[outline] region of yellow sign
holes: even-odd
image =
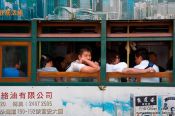
[[[9,10],[0,10],[0,16],[22,16],[23,15],[23,11],[21,10],[11,10],[7,9]]]

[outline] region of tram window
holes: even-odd
[[[0,82],[27,82],[31,81],[31,46],[30,42],[0,42]]]
[[[127,26],[125,27],[113,26],[111,28],[111,33],[127,33]]]
[[[172,26],[172,21],[167,20],[165,21],[143,21],[145,22],[137,21],[120,21],[122,22],[108,21],[107,24],[107,36],[110,37],[168,37],[172,36],[173,29]]]
[[[39,57],[38,64],[38,73],[46,72],[50,73],[51,75],[45,78],[41,76],[38,81],[50,81],[65,82],[69,81],[78,82],[90,82],[97,81],[99,78],[95,76],[93,78],[93,75],[98,75],[96,74],[100,71],[99,70],[95,72],[94,73],[96,67],[90,66],[89,61],[93,63],[95,66],[98,64],[98,68],[100,63],[100,43],[96,42],[40,42],[42,43],[38,43],[39,49],[38,47],[39,54],[38,59]],[[71,78],[69,73],[67,78],[65,73],[62,72],[69,72],[67,73],[76,72],[80,72],[81,74],[76,77],[76,76]],[[84,55],[82,59],[82,55],[79,55],[79,51],[81,50],[83,51],[81,51]],[[87,70],[83,67],[88,66],[91,68]],[[61,75],[62,73],[64,76],[59,77],[56,75]],[[43,63],[44,60],[48,62],[43,64]],[[95,69],[92,72],[92,67]],[[46,67],[46,65],[51,67]],[[52,74],[49,72],[53,72],[53,74]],[[80,75],[83,75],[81,78]],[[86,76],[87,73],[87,78]],[[85,52],[85,56],[84,54]],[[54,76],[55,74],[55,78]]]
[[[164,70],[159,70],[162,72],[166,70],[167,69],[167,63],[169,59],[172,55],[171,47],[171,43],[169,42],[135,42],[137,47],[138,48],[139,48],[143,47],[147,49],[149,53],[149,60],[153,62],[155,64],[156,64],[164,69],[166,69]],[[156,59],[155,57],[156,55]],[[153,57],[155,58],[152,58]]]
[[[159,25],[157,26],[147,25],[145,26],[130,26],[129,30],[131,34],[132,33],[168,33],[169,31],[169,26],[167,25]]]
[[[75,26],[77,27],[73,26],[68,26],[64,27],[66,26],[62,27],[64,26],[54,27],[44,26],[42,29],[42,33],[97,33],[96,27],[94,26],[85,26],[87,27],[79,26]]]
[[[12,77],[16,78],[21,77],[26,77],[27,75],[27,60],[28,62],[27,56],[28,52],[27,54],[27,47],[19,46],[4,46],[2,49],[2,53],[3,57],[2,59],[3,63],[2,72],[2,77],[5,78]]]
[[[128,35],[128,27],[127,23],[123,22],[118,23],[110,21],[108,22],[107,23],[107,36],[110,37],[125,37],[126,35],[127,33]]]
[[[79,23],[75,22],[68,21],[66,22],[53,22],[45,23],[47,22],[42,22],[38,24],[38,36],[41,37],[100,37],[100,23],[98,22],[77,22]]]
[[[127,44],[126,42],[107,42],[107,47],[106,62],[106,72],[119,72],[121,73],[123,69],[127,68],[128,67],[127,60],[127,50],[125,48]],[[120,76],[122,77],[115,78],[111,77],[109,78],[109,82],[127,82],[127,78]]]
[[[15,26],[0,26],[0,33],[29,33],[29,29],[31,29],[27,26],[17,26],[19,27]]]
[[[135,81],[152,83],[163,82],[172,82],[172,66],[168,66],[173,64],[171,63],[172,55],[172,51],[171,42],[128,42],[130,43],[122,42],[108,42],[107,57],[106,55],[107,59],[106,71],[109,72],[119,72],[118,74],[112,73],[107,73],[107,80],[111,82],[137,82]],[[147,76],[143,75],[147,73],[152,73],[152,75],[150,78],[147,74]],[[126,76],[125,80],[120,80],[124,78],[119,78],[119,76],[123,77]],[[128,66],[130,68],[125,68]],[[165,72],[167,71],[171,71],[171,72]],[[157,75],[157,76],[158,77],[154,76],[153,75]],[[113,76],[115,77],[113,79],[112,75]],[[153,74],[153,72],[155,72],[155,74]],[[160,72],[161,73],[156,73],[158,72]],[[123,69],[120,68],[124,67],[123,68]],[[154,77],[153,79],[152,76]]]
[[[26,21],[27,22],[17,22],[19,21],[15,22],[16,21],[12,22],[6,21],[1,21],[0,24],[0,37],[30,37],[31,35],[31,25],[30,23]]]

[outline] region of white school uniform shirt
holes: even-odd
[[[141,82],[145,82],[154,83],[159,83],[160,81],[160,79],[155,77],[151,78],[141,78]],[[149,62],[148,60],[145,60],[141,61],[141,63],[133,67],[139,69],[144,69],[148,66]],[[157,72],[159,72],[159,70],[158,66],[154,64],[152,68]]]
[[[67,72],[80,72],[81,69],[87,65],[81,63],[77,60],[73,62],[72,62],[69,67],[66,71]]]
[[[120,62],[120,63],[113,65],[115,64],[108,64],[107,62],[106,67],[106,72],[122,72],[123,70],[124,69],[128,67],[128,65],[124,62]],[[112,76],[109,80],[111,83],[111,81],[114,82],[120,82],[120,79],[118,78],[112,78]]]
[[[77,60],[73,62],[72,62],[69,67],[66,71],[67,72],[80,72],[81,69],[87,65],[81,63]],[[76,82],[80,81],[80,79],[78,78],[71,78],[71,81]]]
[[[38,69],[38,71],[49,72],[57,72],[58,71],[57,68],[53,67],[44,67],[40,69]],[[51,82],[56,80],[53,79],[55,78],[41,78],[40,81],[42,82],[47,81],[51,81]]]

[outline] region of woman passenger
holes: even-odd
[[[53,64],[52,57],[48,55],[43,55],[41,56],[40,67],[42,68],[38,69],[38,71],[51,72],[57,72],[58,71],[54,66],[53,68]],[[51,78],[41,78],[40,82],[41,81],[55,81],[55,79]]]

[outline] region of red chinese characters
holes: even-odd
[[[1,100],[10,99],[52,99],[53,93],[51,92],[40,92],[42,91],[38,92],[30,91],[28,92],[0,92],[0,98]]]

